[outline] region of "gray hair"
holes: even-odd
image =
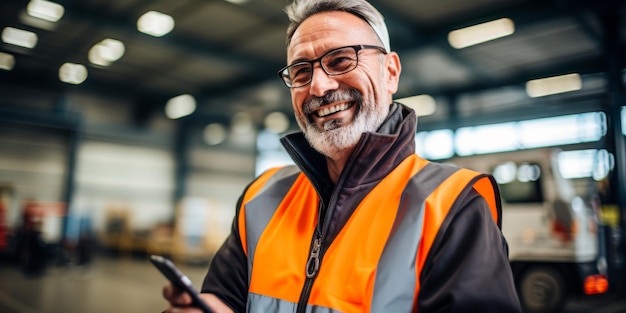
[[[288,47],[296,30],[308,17],[318,13],[333,11],[342,11],[347,12],[359,17],[367,22],[377,35],[387,52],[391,51],[390,46],[388,30],[381,13],[369,3],[364,0],[294,0],[291,4],[286,7],[285,10],[291,23],[287,30],[287,39],[286,43]]]

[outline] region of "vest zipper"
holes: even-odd
[[[315,238],[312,245],[310,255],[307,262],[305,271],[306,277],[305,281],[299,300],[297,307],[296,313],[304,313],[306,310],[308,299],[314,282],[319,270],[320,266],[321,259],[320,255],[322,243],[322,239],[320,235],[316,232]]]
[[[316,238],[314,241],[310,256],[307,262],[306,269],[306,277],[309,278],[314,278],[316,275],[319,269],[320,263],[320,254],[321,242],[321,238]]]
[[[346,168],[351,168],[355,161],[351,159],[346,165],[333,191],[326,210],[322,210],[323,208],[322,197],[320,193],[321,187],[317,184],[318,180],[310,180],[314,186],[320,200],[318,224],[314,233],[309,257],[306,265],[305,272],[306,276],[304,284],[296,309],[296,313],[305,313],[313,284],[318,274],[322,259],[326,249],[324,239],[326,239],[326,232],[329,226],[334,208],[337,201],[339,186],[343,186],[346,179]],[[288,140],[281,139],[288,153],[307,177],[320,177],[303,166],[305,158],[302,158],[297,148]],[[362,150],[364,145],[364,141],[362,138],[355,149]]]
[[[305,313],[308,300],[309,299],[313,284],[319,272],[319,270],[323,256],[327,247],[324,246],[324,239],[326,239],[326,232],[329,226],[333,211],[336,204],[338,195],[336,190],[334,190],[329,201],[328,207],[323,211],[323,204],[321,200],[318,208],[319,216],[317,226],[314,235],[309,257],[307,261],[305,272],[306,276],[305,282],[297,306],[296,313]],[[343,172],[335,188],[344,184],[345,179],[345,175]],[[323,198],[317,190],[319,199]]]

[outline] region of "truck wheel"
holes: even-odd
[[[526,313],[537,313],[560,312],[565,302],[566,294],[566,288],[562,274],[557,270],[551,267],[545,266],[537,266],[529,268],[523,272],[519,280],[518,291],[521,303]]]

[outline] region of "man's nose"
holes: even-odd
[[[315,96],[320,97],[324,96],[328,91],[338,89],[338,83],[335,78],[335,76],[329,76],[323,69],[319,64],[315,64],[313,68],[313,74],[311,82],[309,87],[310,89],[310,94]]]

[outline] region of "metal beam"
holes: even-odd
[[[67,1],[64,5],[66,9],[66,13],[63,19],[70,19],[77,23],[94,24],[104,29],[109,28],[124,34],[139,42],[144,41],[151,41],[162,44],[179,47],[184,50],[194,52],[199,55],[207,55],[254,69],[259,69],[268,68],[268,64],[273,64],[273,61],[262,57],[261,55],[238,52],[232,47],[214,44],[204,41],[200,41],[192,39],[180,34],[174,33],[158,38],[143,34],[137,30],[135,16],[125,16],[111,15],[101,11],[95,11],[80,4],[82,1]],[[252,70],[253,77],[255,71]]]
[[[389,24],[391,36],[400,35],[409,37],[391,38],[400,55],[431,45],[438,46],[466,66],[479,79],[472,85],[459,89],[443,89],[427,91],[434,94],[447,94],[492,88],[502,86],[502,81],[493,81],[488,74],[474,67],[451,49],[445,40],[449,31],[464,25],[469,25],[496,17],[509,16],[514,19],[518,28],[543,20],[567,16],[577,16],[581,11],[601,9],[603,1],[580,4],[574,1],[550,2],[534,2],[520,6],[503,7],[492,12],[482,13],[467,17],[452,24],[440,25],[432,30],[423,25],[419,25],[397,12],[393,12],[385,6],[382,1],[376,1],[375,5],[383,11]],[[160,44],[172,45],[200,54],[210,55],[232,62],[250,67],[249,75],[226,81],[216,86],[207,86],[199,90],[199,97],[217,97],[231,95],[240,90],[274,79],[274,70],[282,65],[254,55],[233,52],[234,48],[209,44],[174,34],[161,38],[153,38],[139,34],[135,27],[134,17],[128,16],[123,17],[108,15],[88,9],[78,2],[70,1],[59,1],[67,7],[65,18],[96,25],[102,25],[125,33],[138,40],[158,40]],[[122,84],[114,84],[103,81],[91,82],[93,89],[103,89],[103,93],[109,93],[113,90],[117,93],[127,92],[133,97],[149,94],[165,99],[175,96],[161,90],[142,89],[132,90]],[[525,73],[527,77],[512,77],[506,80],[513,83],[526,80],[533,76],[540,76],[541,73]],[[31,73],[24,73],[18,80],[29,81],[38,76]],[[25,6],[26,1],[18,0],[17,5]],[[278,25],[278,17],[268,17]],[[46,81],[40,81],[41,86],[46,85]],[[592,60],[593,64],[602,60]],[[80,86],[85,89],[88,83]]]

